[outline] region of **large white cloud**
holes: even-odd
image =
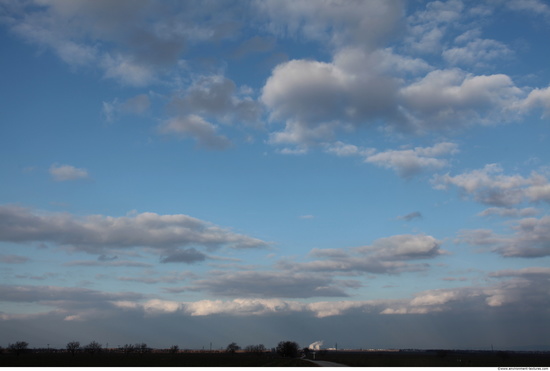
[[[550,117],[550,87],[540,89],[533,89],[524,100],[518,103],[518,108],[524,111],[528,111],[532,110],[536,108],[543,108],[543,113],[542,117],[546,118]]]
[[[478,22],[475,28],[464,33],[467,23],[484,13],[467,7],[461,1],[437,2],[431,2],[408,18],[409,35],[400,47],[384,48],[379,44],[370,48],[360,47],[348,38],[337,37],[339,47],[332,50],[332,59],[328,61],[301,59],[288,61],[275,68],[263,88],[262,100],[269,111],[271,120],[283,124],[284,128],[271,134],[271,144],[296,144],[302,149],[315,143],[338,140],[338,134],[356,130],[360,126],[380,126],[390,132],[396,131],[410,133],[453,132],[473,125],[492,125],[521,119],[523,114],[537,107],[543,107],[547,116],[546,90],[519,88],[509,75],[500,73],[478,74],[470,72],[484,67],[493,61],[512,55],[511,48],[499,41],[482,37]],[[291,7],[286,3],[276,9],[269,3],[265,6],[272,14],[289,16],[286,22],[282,20],[270,27],[281,26],[280,32],[300,32],[313,39],[324,37],[322,31],[332,23],[328,18],[320,16],[313,22],[316,26],[308,29],[301,21],[308,11],[311,17],[317,12],[299,2]],[[435,67],[414,55],[417,51],[430,51],[442,55],[445,63]],[[342,13],[334,12],[333,18],[340,17]],[[357,25],[351,24],[348,29],[354,30]],[[324,5],[330,10],[332,3]],[[463,68],[451,68],[458,65]]]
[[[431,65],[413,53],[428,50],[441,54],[453,64],[468,68],[474,59],[487,61],[509,54],[507,46],[496,40],[485,39],[475,32],[463,32],[466,21],[473,13],[460,1],[430,2],[405,19],[405,4],[401,1],[285,1],[207,2],[191,1],[172,3],[141,1],[119,1],[116,5],[103,1],[42,1],[20,4],[8,3],[3,21],[13,32],[31,42],[51,50],[73,67],[100,68],[105,77],[127,85],[144,86],[161,82],[172,88],[182,89],[188,81],[189,67],[182,59],[188,47],[238,36],[244,14],[249,20],[248,26],[281,37],[295,37],[329,44],[330,60],[321,61],[300,59],[291,60],[276,67],[264,86],[261,99],[268,109],[271,119],[283,125],[284,129],[271,132],[270,141],[276,144],[296,144],[302,146],[334,139],[339,133],[353,131],[359,126],[381,126],[385,129],[420,132],[458,129],[466,126],[515,120],[519,114],[541,106],[548,115],[547,89],[521,90],[504,74],[475,75],[464,70]],[[256,99],[232,94],[235,84],[227,78],[207,78],[203,76],[184,89],[185,96],[174,101],[184,111],[176,118],[164,120],[166,126],[178,126],[170,132],[193,136],[206,146],[224,148],[227,144],[212,126],[220,122],[246,122],[258,124],[262,111]],[[388,39],[406,28],[410,36],[391,48],[387,47]],[[543,9],[542,5],[520,6],[516,2],[515,7],[526,10]],[[107,111],[116,109],[114,102],[104,106]],[[460,37],[448,38],[458,32]],[[288,153],[297,151],[283,149]]]
[[[285,130],[272,134],[271,141],[277,143],[305,144],[330,139],[338,132],[351,130],[359,124],[365,124],[374,119],[394,114],[394,104],[397,91],[397,82],[392,78],[384,75],[381,61],[388,59],[387,55],[379,58],[371,57],[363,51],[355,48],[347,48],[337,53],[332,63],[304,60],[292,60],[276,67],[263,88],[261,99],[270,110],[270,120],[285,122]]]
[[[337,133],[354,131],[359,126],[383,125],[385,129],[393,131],[424,133],[430,131],[450,131],[473,125],[490,124],[512,120],[519,117],[521,103],[526,93],[515,85],[509,76],[503,74],[483,75],[474,75],[457,68],[433,70],[419,79],[409,82],[399,78],[399,66],[406,66],[406,63],[395,63],[393,69],[387,69],[387,61],[399,62],[399,58],[387,50],[369,53],[349,47],[336,53],[331,63],[307,60],[292,60],[276,67],[263,88],[261,99],[270,111],[270,120],[284,123],[284,130],[272,134],[271,141],[276,144],[308,144],[335,139]]]
[[[445,69],[432,71],[418,81],[402,88],[400,92],[403,108],[411,115],[408,124],[421,131],[428,129],[448,129],[475,124],[492,124],[500,120],[510,120],[509,116],[513,116],[515,112],[508,109],[519,101],[523,95],[523,91],[517,88],[509,76],[503,74],[485,75],[476,76],[459,69]]]

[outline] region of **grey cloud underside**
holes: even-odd
[[[470,244],[476,246],[485,246],[490,248],[495,252],[505,257],[532,258],[540,258],[550,256],[550,216],[546,216],[539,218],[525,218],[519,220],[511,226],[513,234],[505,235],[499,235],[490,230],[481,229],[475,230],[467,230],[463,231],[459,234],[458,241]]]
[[[55,313],[65,316],[66,320],[91,320],[115,316],[128,311],[157,316],[176,314],[180,316],[198,316],[221,315],[240,316],[244,315],[261,316],[296,313],[303,313],[321,318],[359,313],[369,313],[385,315],[404,315],[409,314],[424,315],[432,313],[448,313],[474,315],[484,313],[514,313],[518,310],[535,315],[547,314],[546,308],[550,305],[550,289],[547,284],[550,273],[547,267],[531,267],[518,270],[497,271],[490,274],[488,286],[470,286],[446,289],[429,290],[416,293],[411,298],[395,300],[350,301],[348,300],[305,302],[275,298],[245,297],[227,300],[202,300],[194,302],[181,302],[147,298],[140,294],[132,293],[106,293],[93,290],[48,286],[20,286],[0,285],[0,292],[4,302],[20,303],[25,302],[33,302],[55,308],[54,311],[34,315],[0,314],[0,318],[4,320],[19,318],[23,319]],[[240,279],[230,282],[253,285],[253,283],[243,283],[244,279],[259,278],[266,279],[269,274],[258,276],[245,275]],[[283,287],[293,279],[286,281],[279,277],[274,277]],[[305,277],[293,276],[297,281],[302,278],[306,281],[304,287],[312,283]]]
[[[151,271],[146,274],[137,276],[123,276],[117,277],[117,280],[131,282],[136,282],[148,284],[160,284],[158,283],[170,284],[181,283],[181,282],[192,278],[196,278],[196,274],[189,272],[182,272],[178,271],[163,275],[159,275],[154,273],[154,271]],[[176,288],[170,287],[172,288],[165,288],[164,291],[167,292],[171,292],[175,293],[185,291],[185,289]]]
[[[255,101],[249,97],[239,98],[237,95],[237,86],[233,81],[223,76],[214,75],[212,76],[202,76],[195,81],[186,91],[180,94],[171,102],[171,106],[175,108],[183,115],[191,113],[209,116],[232,121],[253,123],[258,120],[262,112],[262,107]]]
[[[193,248],[187,249],[182,249],[166,252],[166,256],[161,257],[161,263],[175,263],[179,262],[188,263],[192,263],[206,260],[206,255]]]
[[[510,207],[491,207],[486,209],[477,215],[486,217],[489,216],[512,217],[528,217],[535,216],[540,213],[540,210],[532,207],[518,209]]]
[[[247,126],[258,127],[263,110],[260,104],[250,96],[239,96],[235,83],[226,77],[217,75],[203,76],[196,79],[191,86],[184,91],[178,92],[170,104],[171,109],[176,111],[178,115],[167,120],[157,127],[159,133],[166,135],[173,135],[181,137],[191,137],[197,140],[199,146],[211,149],[223,150],[231,146],[231,141],[219,132],[221,128],[209,121],[221,122],[226,125]]]
[[[70,287],[42,286],[34,286],[24,285],[20,286],[0,285],[0,293],[3,301],[10,302],[34,302],[57,301],[64,301],[96,303],[105,302],[116,300],[141,300],[143,296],[137,293],[110,293],[94,290],[82,288]]]
[[[30,258],[22,256],[10,254],[8,255],[4,254],[0,254],[0,263],[9,264],[21,264],[30,261]]]
[[[508,208],[526,202],[550,202],[550,182],[544,174],[534,171],[527,177],[519,174],[511,175],[504,175],[502,166],[494,163],[485,165],[482,169],[477,169],[452,176],[448,174],[434,176],[432,182],[436,189],[447,189],[452,186],[456,187],[465,195],[472,196],[474,200],[483,204],[504,208]]]
[[[53,214],[42,214],[22,207],[1,205],[0,210],[0,240],[12,242],[41,242],[52,243],[93,254],[104,255],[111,249],[146,247],[158,250],[167,255],[168,259],[183,261],[198,261],[205,257],[195,249],[177,250],[185,246],[200,246],[208,249],[227,248],[257,248],[268,247],[267,243],[258,239],[235,233],[207,222],[185,215],[161,215],[153,213],[145,213],[122,217],[95,215],[80,217],[65,213]]]
[[[311,274],[294,273],[284,272],[245,272],[225,273],[215,274],[211,277],[195,281],[191,287],[194,289],[204,290],[213,294],[231,297],[252,297],[271,298],[275,297],[292,298],[325,297],[344,297],[348,296],[342,288],[337,287],[330,277]]]
[[[80,260],[76,261],[73,261],[62,264],[68,267],[77,266],[92,267],[96,266],[107,267],[124,267],[147,268],[152,268],[153,264],[138,262],[127,260],[106,261],[96,260]]]
[[[425,235],[396,235],[390,237],[378,239],[372,245],[351,249],[315,249],[311,252],[311,256],[325,259],[301,263],[284,260],[278,263],[279,267],[293,271],[331,272],[390,274],[397,274],[407,272],[425,271],[431,266],[424,262],[413,263],[409,261],[431,259],[446,253],[441,247],[441,242],[431,236]]]

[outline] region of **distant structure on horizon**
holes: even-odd
[[[321,340],[322,341],[317,341],[313,343],[308,346],[309,349],[317,351],[321,350],[322,344],[323,346],[323,341]]]

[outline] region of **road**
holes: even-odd
[[[348,366],[343,364],[331,362],[325,361],[323,361],[307,360],[318,365],[322,367],[350,367]]]

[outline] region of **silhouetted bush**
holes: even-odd
[[[240,346],[238,346],[235,342],[231,342],[226,348],[226,352],[230,353],[234,353],[239,350],[240,350]]]
[[[280,356],[285,357],[295,357],[299,356],[299,351],[300,347],[299,346],[296,342],[288,341],[281,341],[277,346],[276,351]]]

